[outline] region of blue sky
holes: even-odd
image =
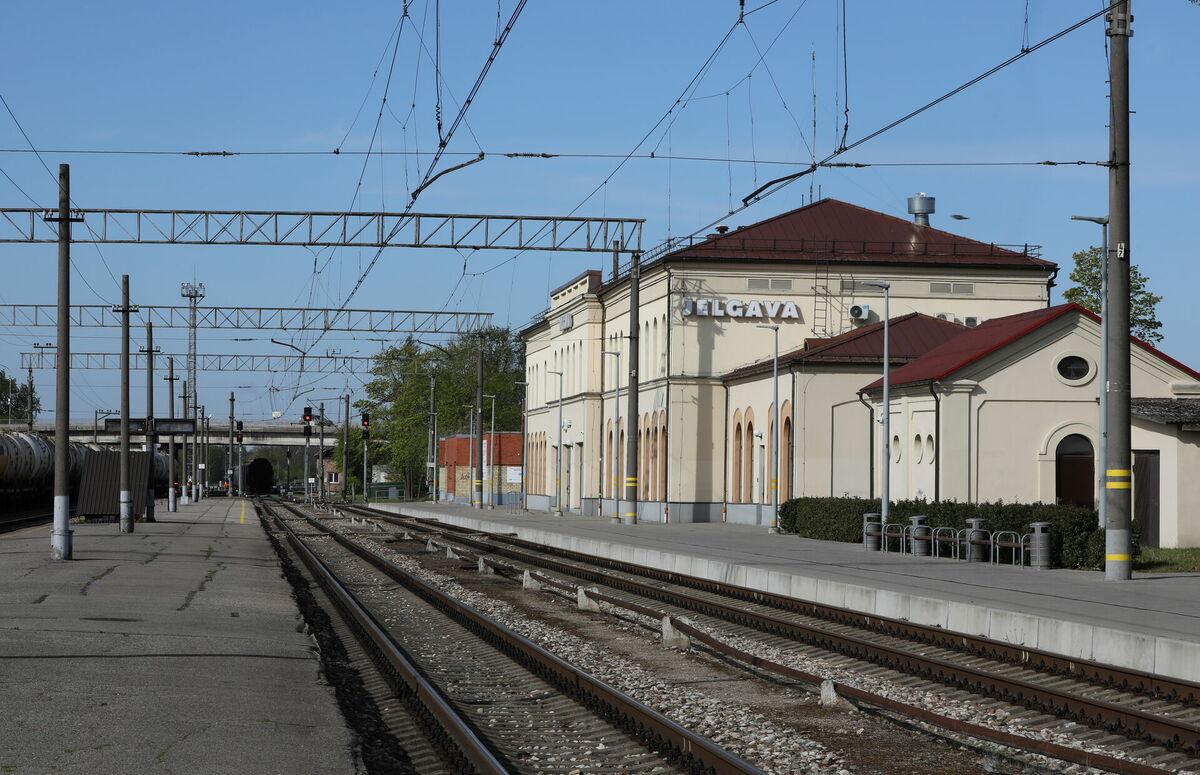
[[[847,0],[844,59],[838,0],[778,0],[738,21],[737,0],[573,2],[530,0],[448,150],[455,154],[488,153],[485,161],[442,178],[420,196],[417,211],[434,212],[614,215],[646,218],[646,244],[702,229],[762,183],[837,147],[847,101],[852,142],[1103,7],[1098,0],[930,0],[917,4],[880,0]],[[412,0],[392,68],[392,36],[402,13],[400,2],[208,2],[203,9],[158,2],[96,3],[12,4],[0,34],[0,90],[49,167],[71,163],[75,203],[95,208],[310,210],[401,209],[430,157],[331,155],[331,149],[430,152],[436,148],[434,66],[437,39],[434,0]],[[1167,353],[1200,366],[1200,343],[1188,323],[1199,280],[1189,226],[1200,202],[1200,152],[1196,142],[1199,8],[1183,0],[1139,0],[1132,43],[1133,253],[1159,295]],[[1097,161],[1107,157],[1105,40],[1099,19],[838,160],[875,163]],[[812,192],[905,217],[905,198],[921,189],[939,198],[934,224],[988,242],[1043,245],[1043,257],[1062,263],[1064,284],[1072,252],[1099,241],[1099,227],[1069,221],[1069,215],[1106,213],[1106,171],[1091,165],[988,167],[904,166],[822,171],[729,218],[736,227],[801,205]],[[210,305],[340,306],[371,255],[369,250],[312,251],[302,248],[76,245],[75,303],[108,303],[118,298],[113,274],[130,273],[136,304],[179,304],[179,282],[204,281]],[[387,251],[349,307],[492,311],[500,324],[520,324],[546,305],[546,292],[584,269],[608,265],[604,255],[396,250]],[[496,2],[441,0],[440,61],[443,121],[448,126],[482,65],[496,33]],[[321,380],[264,374],[206,374],[200,401],[223,412],[229,390],[236,390],[249,417],[264,417],[361,384],[342,375]],[[0,249],[0,303],[54,302],[55,250],[51,245],[2,245]],[[55,202],[54,184],[9,118],[0,112],[0,167],[41,206]],[[76,372],[70,414],[90,418],[92,408],[117,402],[116,373]],[[261,332],[201,331],[200,352],[288,353]],[[32,343],[52,340],[50,329],[0,330],[0,365],[11,371]],[[632,159],[613,175],[620,158],[509,159],[506,152],[626,155],[673,105],[670,116],[638,151],[655,159]],[[130,151],[316,151],[304,156],[85,155],[56,152],[83,149]],[[75,352],[116,352],[120,346],[110,330],[86,328],[72,337]],[[331,333],[311,350],[371,353],[381,343]],[[22,192],[0,177],[1,206],[31,206]],[[167,351],[185,352],[184,330],[162,330],[156,338]],[[35,373],[46,407],[52,408],[52,373]],[[733,27],[693,90],[684,89]],[[739,161],[696,162],[663,157],[698,156]],[[516,2],[501,0],[499,13],[506,21]]]

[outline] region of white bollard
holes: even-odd
[[[453,550],[450,546],[446,546],[445,553],[445,558],[453,560],[457,560],[461,559]]]
[[[494,569],[484,561],[484,559],[481,555],[478,559],[477,567],[480,574],[489,575],[494,573]]]
[[[662,629],[662,637],[664,648],[677,649],[681,651],[686,651],[690,649],[691,645],[691,641],[689,637],[676,629],[673,625],[670,616],[664,616],[661,621]]]
[[[821,687],[819,704],[823,707],[831,709],[855,711],[854,706],[844,698],[837,693],[834,681],[827,679],[822,681]]]
[[[583,587],[577,587],[577,606],[580,610],[594,612],[599,612],[600,608],[599,604],[590,598]]]
[[[431,539],[427,539],[425,551],[429,553],[435,553],[438,551]]]
[[[529,570],[525,570],[522,577],[522,586],[524,591],[540,591],[542,588],[542,584],[533,578]]]

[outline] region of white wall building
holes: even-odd
[[[639,418],[632,434],[626,406],[629,342],[629,274],[605,281],[598,271],[588,271],[551,293],[550,308],[524,331],[528,388],[527,419],[530,507],[551,509],[560,497],[565,511],[614,515],[613,482],[625,480],[623,452],[614,467],[613,442],[638,445],[639,517],[643,520],[772,522],[770,485],[774,439],[771,367],[773,333],[760,325],[780,326],[781,500],[792,495],[868,495],[878,492],[878,442],[870,418],[878,409],[863,389],[880,374],[882,295],[864,280],[890,281],[895,374],[961,337],[996,328],[986,321],[1046,311],[1056,266],[1039,258],[1031,245],[1002,248],[834,200],[823,200],[754,225],[720,233],[643,259],[639,292]],[[958,423],[979,422],[978,398],[964,415],[958,406],[969,398],[966,387],[933,386],[948,393],[935,399],[924,382],[916,381],[898,393],[892,408],[894,428],[937,447],[943,440],[970,438],[977,462],[958,459],[939,467],[903,468],[904,488],[893,485],[893,496],[1056,501],[1060,493],[1042,485],[1046,464],[1013,465],[1012,476],[1029,478],[999,494],[987,474],[968,475],[987,467],[991,455],[1021,457],[1024,443],[1000,422],[995,401],[985,401],[984,436]],[[988,377],[986,390],[1002,381],[1044,415],[1098,422],[1094,378],[1069,387],[1046,372],[1012,370],[1034,356],[1022,349],[1009,368]],[[1165,400],[1183,397],[1200,376],[1151,350],[1141,350],[1157,370],[1157,383],[1135,384],[1135,396]],[[1190,460],[1184,449],[1195,434],[1185,423],[1156,424],[1186,445],[1162,459],[1163,525],[1169,520],[1167,491],[1179,487],[1167,459]],[[1095,362],[1098,340],[1080,331],[1068,348]],[[1162,528],[1162,541],[1200,541],[1186,528]],[[1095,319],[1074,313],[1055,317],[1087,330]],[[622,398],[618,408],[614,388],[619,381]]]

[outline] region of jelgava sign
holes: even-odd
[[[698,299],[684,298],[682,312],[683,316],[771,319],[802,319],[795,302],[790,301],[750,301],[714,299]]]

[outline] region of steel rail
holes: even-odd
[[[448,613],[542,678],[574,697],[595,713],[640,738],[652,749],[678,759],[693,771],[715,775],[763,775],[762,771],[652,709],[636,701],[478,611],[405,571],[386,559],[357,544],[289,504],[281,503],[285,508],[412,591]]]
[[[484,775],[508,775],[508,770],[502,765],[439,691],[422,675],[374,618],[340,582],[328,567],[308,548],[291,527],[276,516],[271,506],[263,506],[285,532],[289,544],[342,612],[351,628],[359,635],[366,649],[415,711],[418,721],[433,742],[449,758],[452,769]]]
[[[1123,775],[1174,775],[1174,771],[1073,747],[1003,731],[961,720],[833,680],[834,691],[841,697],[850,699],[855,703],[900,714],[960,734],[964,734],[1017,749],[1029,751]],[[823,677],[753,654],[726,643],[679,617],[666,616],[660,611],[593,590],[585,590],[586,597],[656,619],[666,618],[673,628],[716,652],[807,685],[815,692],[826,681]],[[539,582],[571,594],[578,594],[579,588],[539,573],[535,574]],[[513,566],[499,566],[482,555],[472,556],[467,552],[461,552],[462,558],[481,560],[495,571],[516,570]]]
[[[568,565],[546,558],[531,560],[518,550],[478,540],[461,533],[479,531],[451,530],[457,540],[482,550],[523,560],[630,593],[667,603],[774,635],[783,636],[860,659],[1027,707],[1034,708],[1101,729],[1120,728],[1124,734],[1173,749],[1180,749],[1194,756],[1200,753],[1200,726],[1122,706],[1116,703],[1085,697],[1014,677],[997,676],[986,671],[874,642],[852,635],[838,633],[717,602],[698,598],[629,579],[608,576],[602,572]],[[391,513],[373,511],[372,515],[401,526],[405,523]],[[604,564],[610,562],[556,549],[553,554],[575,554],[587,563]],[[488,534],[489,539],[507,543],[521,540]],[[541,552],[548,548],[535,544]],[[746,592],[759,593],[739,587]]]
[[[795,598],[737,585],[544,545],[507,535],[487,533],[489,540],[666,582],[798,614],[806,615],[903,639],[1021,666],[1038,671],[1074,678],[1101,686],[1130,692],[1187,705],[1200,705],[1200,683],[1064,655],[969,634]],[[483,534],[477,531],[437,522],[439,528],[449,532]],[[371,509],[372,516],[396,519],[395,513]],[[427,524],[435,521],[428,518],[406,517]]]

